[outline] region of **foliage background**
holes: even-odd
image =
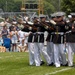
[[[63,11],[67,13],[68,14],[71,12],[75,12],[75,0],[43,0],[44,4],[44,12],[45,14],[49,14],[57,11]],[[20,10],[22,5],[22,0],[0,0],[0,8],[4,11],[13,12],[11,11],[16,12],[22,11]]]

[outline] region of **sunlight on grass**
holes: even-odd
[[[38,67],[34,66],[29,66],[29,57],[28,53],[21,53],[17,52],[13,53],[14,52],[10,53],[9,52],[7,53],[0,53],[0,75],[46,75],[48,73],[54,72],[58,70],[64,69],[65,68],[69,68],[67,67],[56,68],[55,66],[51,66],[51,67],[46,65],[46,63],[42,66]],[[64,75],[74,75],[74,69],[75,71],[74,67],[73,69],[67,71],[63,71],[65,72],[54,74],[57,75],[61,75],[59,74]]]

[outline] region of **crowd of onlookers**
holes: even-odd
[[[5,21],[0,22],[0,46],[2,46],[6,47],[7,51],[17,52],[22,49],[24,49],[20,47],[24,46],[23,47],[25,46],[27,49],[27,39],[28,33],[26,32],[22,32],[20,28],[19,26],[18,28],[18,24],[16,20],[14,19],[13,18],[12,22],[8,22],[8,18],[4,20]]]

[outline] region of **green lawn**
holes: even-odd
[[[14,52],[16,53],[10,52],[12,53],[9,52],[5,53],[0,53],[0,75],[75,75],[75,68],[73,67],[74,68],[68,67],[55,68],[55,66],[49,67],[48,65],[47,67],[45,63],[44,65],[39,67],[33,66],[29,66],[29,58],[28,53],[24,53]],[[63,69],[68,69],[66,71]],[[55,72],[55,74],[52,73]]]

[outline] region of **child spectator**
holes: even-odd
[[[18,32],[16,31],[16,27],[14,26],[13,25],[12,30],[10,33],[10,37],[12,44],[12,51],[17,51],[17,43],[19,39],[18,38]]]

